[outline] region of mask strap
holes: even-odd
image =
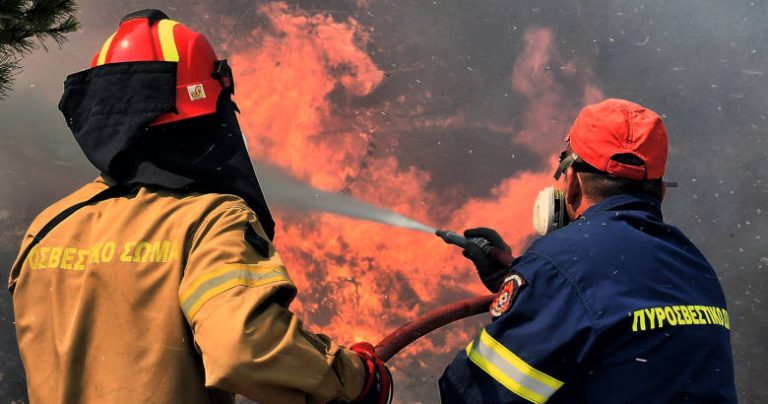
[[[574,152],[563,159],[560,163],[554,175],[555,180],[559,180],[561,176],[567,169],[569,167],[577,161],[580,157]]]

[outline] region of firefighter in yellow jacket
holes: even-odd
[[[102,402],[107,403],[232,403],[235,392],[262,403],[387,402],[391,400],[391,375],[369,344],[359,343],[349,349],[336,345],[328,337],[303,330],[300,320],[288,308],[297,291],[272,243],[274,224],[249,160],[231,99],[235,86],[225,60],[219,61],[205,37],[155,10],[143,10],[123,17],[117,30],[94,57],[91,69],[68,76],[59,106],[85,155],[103,175],[48,208],[34,220],[24,239],[10,277],[17,333],[32,403]]]

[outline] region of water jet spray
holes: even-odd
[[[281,207],[329,212],[349,217],[387,224],[398,227],[434,234],[436,229],[400,214],[356,199],[350,196],[339,193],[319,190],[288,175],[283,171],[276,167],[254,162],[259,165],[255,168],[268,202],[273,203]]]

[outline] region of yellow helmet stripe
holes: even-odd
[[[116,32],[109,36],[108,38],[104,43],[99,54],[99,56],[97,60],[97,66],[103,65],[105,63],[108,50],[109,50],[114,37],[116,34]]]
[[[167,19],[159,20],[158,27],[158,33],[163,56],[165,61],[175,62],[179,62],[179,56],[175,41],[173,34],[173,29],[179,22]]]

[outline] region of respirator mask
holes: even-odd
[[[533,223],[535,231],[539,234],[543,236],[554,230],[562,227],[569,223],[570,220],[567,211],[565,201],[565,191],[549,186],[540,191],[535,202],[533,212]],[[561,176],[567,168],[579,161],[578,154],[565,150],[559,154],[559,165],[554,175],[555,180],[559,180]]]
[[[533,214],[533,225],[537,233],[543,236],[554,230],[562,227],[568,224],[570,220],[566,210],[565,199],[565,191],[549,186],[539,192],[534,205]]]

